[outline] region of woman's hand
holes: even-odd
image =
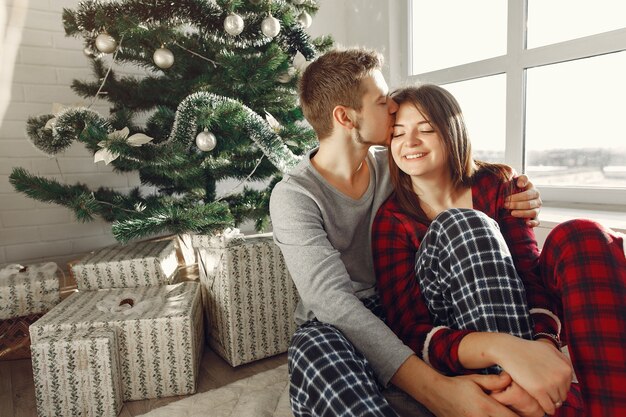
[[[500,365],[522,389],[535,399],[545,413],[552,415],[567,397],[573,374],[572,365],[568,358],[554,346],[551,342],[546,340],[530,341],[507,335],[508,337],[498,338],[498,343],[489,349],[494,362]]]
[[[525,190],[507,197],[505,203],[505,207],[512,210],[511,213],[514,217],[527,218],[527,224],[531,227],[537,227],[539,223],[538,217],[542,203],[539,192],[524,173],[517,178],[517,187]]]

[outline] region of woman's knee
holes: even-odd
[[[497,223],[483,212],[477,210],[466,208],[453,208],[442,211],[433,221],[433,224],[438,224],[445,229],[452,227],[461,228],[465,230],[477,227],[485,227],[498,229]]]
[[[610,232],[598,223],[594,221],[586,219],[574,219],[557,224],[548,235],[543,246],[545,251],[546,247],[552,250],[558,250],[565,252],[569,249],[573,252],[581,251],[581,247],[589,247],[592,245],[607,245],[611,243],[612,239]]]

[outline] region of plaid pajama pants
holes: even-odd
[[[568,346],[573,365],[580,384],[586,415],[590,417],[626,416],[626,263],[624,238],[590,220],[573,220],[557,225],[548,236],[543,247],[540,259],[540,267],[543,280],[559,306],[557,313],[563,323],[562,340]]]
[[[432,414],[415,402],[408,404],[406,399],[396,390],[385,396],[368,361],[345,337],[338,329],[331,325],[314,319],[301,325],[295,333],[288,351],[288,362],[290,377],[290,395],[292,411],[295,417],[307,417],[316,416],[325,417],[350,416],[369,417],[399,417],[398,410],[402,416],[425,417],[432,417]],[[384,318],[377,295],[363,300],[365,305],[378,316]],[[394,403],[394,408],[390,405],[389,400]]]
[[[516,271],[509,250],[496,222],[481,212],[468,209],[451,209],[441,213],[431,224],[419,247],[416,257],[415,273],[435,326],[444,326],[455,329],[508,333],[526,339],[532,339],[532,329],[529,311],[523,284]]]

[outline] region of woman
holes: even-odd
[[[391,175],[395,191],[379,211],[373,225],[373,252],[380,293],[390,327],[430,365],[446,374],[470,373],[498,365],[511,375],[514,382],[506,391],[491,394],[499,401],[510,406],[522,416],[550,414],[580,416],[580,399],[569,389],[572,378],[572,365],[558,347],[567,343],[580,384],[586,416],[626,415],[626,343],[626,263],[622,238],[591,221],[575,220],[557,226],[548,237],[540,254],[532,229],[524,221],[513,218],[506,208],[506,198],[514,192],[512,171],[507,166],[474,161],[460,108],[451,93],[433,84],[400,90],[392,96],[400,104],[389,152]]]

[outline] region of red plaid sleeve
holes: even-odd
[[[465,372],[458,359],[458,347],[462,338],[469,332],[444,328],[434,329],[428,309],[423,299],[419,285],[414,273],[415,255],[427,227],[394,210],[395,203],[392,196],[379,210],[373,224],[372,237],[373,258],[377,276],[377,283],[381,301],[386,313],[387,323],[406,345],[410,347],[417,355],[439,371],[450,374],[456,374]]]
[[[475,196],[474,201],[474,208],[482,211],[497,221],[513,258],[518,273],[523,281],[530,310],[534,325],[534,334],[545,333],[558,335],[560,330],[560,321],[555,313],[557,309],[554,300],[550,297],[550,292],[545,286],[539,271],[539,261],[540,253],[533,229],[526,225],[525,219],[513,217],[508,209],[504,207],[505,198],[511,194],[523,191],[515,186],[517,177],[505,182],[491,173],[485,172],[478,176],[477,180],[473,187]],[[479,189],[482,194],[476,194]]]

